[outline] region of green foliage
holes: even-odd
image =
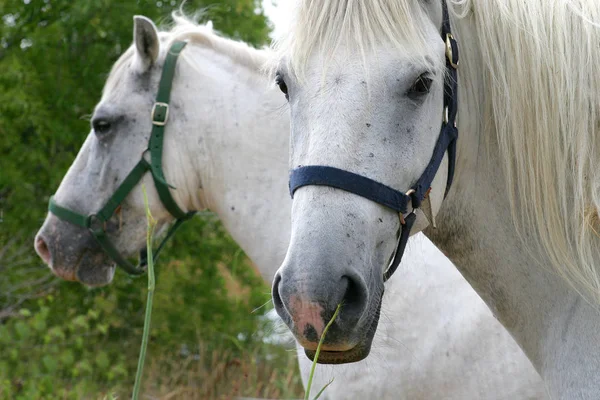
[[[80,398],[111,389],[127,397],[133,381],[143,326],[146,278],[130,278],[119,272],[112,286],[90,290],[76,283],[61,282],[52,290],[52,294],[29,304],[0,327],[0,398]],[[268,300],[269,289],[250,269],[246,260],[215,218],[207,217],[193,219],[179,234],[172,248],[183,247],[181,259],[172,262],[159,264],[148,356],[155,359],[170,353],[169,358],[154,366],[168,377],[173,371],[172,359],[186,359],[190,362],[204,363],[212,360],[195,359],[197,354],[227,354],[229,358],[265,357],[264,350],[271,354],[273,366],[288,365],[288,353],[262,346],[262,337],[271,330],[262,326],[254,311]],[[227,285],[235,269],[233,277],[247,293],[240,297],[227,291]],[[248,355],[248,349],[255,349],[259,354]],[[187,248],[182,245],[189,241],[195,244]],[[220,271],[224,268],[227,278]]]
[[[106,322],[102,320],[103,314],[90,308],[86,314],[79,314],[76,309],[67,310],[61,319],[55,319],[51,313],[59,301],[59,297],[49,296],[37,302],[37,311],[33,313],[27,309],[21,309],[21,319],[13,319],[0,327],[0,346],[7,351],[8,357],[4,357],[0,364],[0,397],[20,399],[67,397],[76,398],[83,393],[74,387],[79,378],[93,374],[95,379],[86,385],[88,390],[98,390],[103,382],[114,382],[127,376],[127,365],[123,354],[102,348],[109,338]],[[67,384],[56,385],[58,380]],[[95,343],[94,347],[88,346],[90,342]]]
[[[133,14],[146,15],[161,24],[168,24],[170,12],[180,5],[174,1],[70,0],[0,0],[0,210],[0,398],[33,399],[127,398],[130,394],[142,332],[146,278],[133,278],[118,272],[111,286],[94,290],[53,278],[32,252],[32,238],[45,217],[48,197],[55,191],[89,131],[87,118],[98,100],[110,67],[132,41]],[[173,376],[195,376],[203,380],[213,368],[222,368],[226,377],[234,370],[241,375],[240,385],[285,379],[285,383],[270,385],[285,387],[285,393],[297,392],[299,382],[293,357],[284,351],[263,344],[261,322],[254,310],[269,300],[269,289],[253,272],[244,255],[213,217],[198,217],[187,223],[164,252],[157,266],[157,283],[148,355],[152,364],[148,374],[153,380],[145,385],[157,393],[169,393],[174,385],[188,385],[187,380]],[[189,14],[204,9],[205,19],[213,19],[216,30],[259,46],[266,43],[270,29],[258,0],[188,0],[184,8]],[[219,392],[211,386],[202,388],[200,398],[209,398]],[[238,392],[250,394],[251,389],[240,387]],[[263,388],[255,391],[268,396],[270,392]],[[225,383],[220,390],[232,390]]]

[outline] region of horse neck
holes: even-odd
[[[569,391],[584,387],[596,391],[585,380],[590,368],[597,368],[600,357],[595,334],[600,327],[600,319],[596,310],[587,303],[558,276],[544,266],[551,265],[543,252],[534,247],[524,245],[523,240],[536,234],[532,231],[517,232],[512,222],[510,205],[505,193],[505,183],[494,130],[476,118],[484,113],[480,108],[485,94],[481,92],[482,63],[478,53],[472,21],[467,18],[455,21],[455,29],[461,48],[461,62],[459,75],[460,131],[456,177],[451,191],[440,212],[438,229],[428,231],[427,235],[453,262],[523,349],[554,393],[560,393],[559,398],[577,398],[576,393]],[[569,378],[577,381],[578,385],[567,387],[566,382]],[[483,144],[482,135],[491,135],[487,143]]]
[[[212,50],[195,48],[203,64],[201,71],[194,72],[210,79],[194,77],[187,79],[193,99],[189,106],[188,126],[195,127],[192,134],[184,142],[186,146],[185,153],[193,156],[189,162],[194,166],[190,182],[201,187],[193,201],[196,208],[205,207],[217,213],[225,227],[258,268],[264,279],[270,282],[285,255],[289,238],[291,201],[287,192],[288,166],[289,116],[283,95],[257,70],[238,64],[229,58]]]

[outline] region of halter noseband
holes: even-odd
[[[423,200],[428,196],[431,185],[446,152],[448,153],[448,173],[445,196],[449,191],[454,175],[458,130],[456,126],[456,119],[458,106],[457,69],[459,60],[458,53],[458,44],[452,35],[447,5],[444,0],[442,4],[443,12],[442,37],[445,43],[446,51],[446,75],[444,85],[444,115],[440,135],[434,148],[432,158],[421,176],[408,192],[404,193],[364,176],[329,166],[304,166],[291,171],[289,185],[290,193],[293,199],[294,192],[300,187],[310,185],[318,185],[334,187],[363,197],[387,207],[399,213],[401,224],[401,230],[396,250],[393,254],[393,258],[384,274],[384,281],[387,281],[399,266],[409,237],[410,231],[416,219],[414,210],[420,207]],[[405,217],[410,202],[413,210]]]
[[[121,204],[133,189],[140,181],[146,172],[150,172],[160,199],[164,206],[176,220],[175,224],[170,228],[167,234],[154,253],[152,257],[157,258],[162,248],[183,222],[191,218],[196,212],[185,212],[180,209],[170,193],[171,186],[165,180],[162,164],[164,129],[169,117],[169,102],[172,83],[178,56],[185,46],[187,42],[177,41],[172,44],[167,54],[164,64],[155,103],[152,109],[151,116],[153,126],[147,150],[142,154],[141,159],[131,171],[102,208],[96,213],[87,215],[81,214],[57,204],[51,195],[48,210],[60,219],[64,220],[78,226],[88,229],[100,246],[111,258],[114,262],[129,274],[138,275],[144,273],[147,260],[144,252],[140,252],[140,261],[137,267],[123,257],[109,239],[106,230],[106,224],[120,207]],[[145,158],[145,153],[150,152],[150,163]]]

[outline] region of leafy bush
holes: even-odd
[[[127,398],[132,388],[142,329],[146,284],[144,277],[135,279],[118,272],[111,287],[92,290],[53,278],[32,251],[33,236],[45,217],[48,197],[54,192],[90,129],[87,117],[98,100],[110,67],[132,41],[132,15],[141,14],[165,23],[171,11],[179,6],[179,1],[63,0],[40,1],[6,0],[0,2],[0,178],[0,399],[65,399],[102,398],[114,394]],[[245,257],[213,217],[198,217],[183,228],[162,255],[157,267],[157,281],[146,388],[150,393],[167,394],[184,387],[181,398],[209,398],[229,393],[274,395],[298,392],[299,382],[293,354],[262,343],[260,312],[251,312],[269,300],[269,290],[253,272]],[[267,41],[269,28],[259,0],[187,0],[185,8],[191,12],[205,8],[206,16],[224,33],[260,46]],[[212,371],[222,371],[219,379]],[[238,388],[226,384],[235,381]]]

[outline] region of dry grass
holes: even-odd
[[[233,299],[240,301],[244,301],[249,297],[250,289],[237,279],[232,273],[230,267],[225,264],[221,262],[216,265],[220,273],[223,277],[225,281],[225,286],[227,290],[228,296]]]
[[[283,349],[273,349],[285,358],[274,363],[265,356],[265,348],[260,347],[253,352],[245,354],[242,358],[236,357],[229,352],[212,351],[207,353],[201,349],[198,355],[184,358],[177,356],[171,357],[165,356],[150,360],[145,377],[141,398],[167,400],[187,399],[194,400],[222,400],[240,397],[268,398],[273,399],[293,399],[302,398],[303,389],[294,352],[290,352]]]

